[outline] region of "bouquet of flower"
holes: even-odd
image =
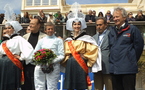
[[[53,71],[53,66],[52,61],[56,58],[56,54],[54,54],[54,52],[52,50],[48,49],[41,49],[37,51],[34,53],[34,60],[33,60],[36,65],[41,65],[41,68],[44,73],[49,73]]]

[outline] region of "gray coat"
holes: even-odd
[[[104,37],[102,44],[100,46],[102,57],[102,73],[105,74],[109,74],[109,53],[110,55],[109,48],[109,44],[108,35],[110,31],[108,30],[107,30]],[[97,44],[98,42],[99,33],[96,34],[92,37],[96,40]]]

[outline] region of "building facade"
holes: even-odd
[[[25,14],[23,13],[25,12],[29,12],[29,14],[36,15],[38,14],[36,13],[38,13],[40,9],[42,9],[46,15],[50,13],[50,12],[53,13],[57,13],[55,12],[59,11],[64,15],[65,13],[70,11],[70,9],[71,5],[66,4],[66,0],[22,0],[21,15]],[[129,13],[131,10],[131,13],[132,11],[135,16],[138,10],[142,10],[144,13],[145,9],[145,5],[144,7],[145,1],[145,0],[128,0],[128,3],[121,3],[105,4],[81,4],[82,12],[85,14],[87,14],[88,10],[95,10],[97,14],[100,10],[101,11],[105,14],[108,11],[106,10],[110,10],[112,12],[114,8],[115,7],[119,6],[124,7]]]

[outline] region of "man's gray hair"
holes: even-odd
[[[122,16],[125,17],[127,17],[127,12],[124,8],[120,7],[116,7],[115,9],[114,7],[114,12],[117,11],[121,11],[122,12]]]

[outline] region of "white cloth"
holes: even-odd
[[[76,40],[80,40],[91,43],[97,46],[98,46],[95,40],[95,39],[88,35],[84,35],[82,36]],[[73,40],[73,39],[69,37],[69,38],[66,39],[66,41],[70,41]]]
[[[96,61],[94,65],[92,66],[91,71],[92,72],[97,72],[102,70],[102,66],[101,55],[101,50],[97,43],[96,43],[95,39],[88,35],[84,35],[84,36],[78,39],[78,40],[82,40],[88,42],[89,42],[97,46],[98,46],[98,56]]]
[[[20,60],[25,60],[27,65],[28,63],[32,62],[33,48],[29,42],[22,37],[20,36],[14,36],[16,37],[11,38],[13,39],[7,40],[6,44],[8,48],[12,53],[13,54],[21,55],[20,56]],[[0,55],[4,55],[5,53],[2,47],[2,43],[0,47]]]
[[[98,56],[95,64],[92,66],[91,71],[91,72],[95,73],[102,70],[102,63],[101,59],[102,61],[101,56],[101,50],[99,46],[98,48]]]
[[[35,48],[34,52],[38,51],[37,50],[45,48],[50,49],[57,55],[57,59],[56,57],[53,61],[54,65],[54,69],[53,72],[52,72],[48,74],[44,74],[41,69],[39,65],[36,65],[34,73],[34,74],[35,90],[46,90],[46,88],[45,84],[47,83],[47,90],[57,90],[57,87],[58,79],[60,75],[60,65],[59,63],[62,59],[63,61],[64,55],[64,49],[63,40],[53,35],[54,36],[47,36],[39,40]]]
[[[18,21],[9,21],[4,24],[7,24],[8,23],[12,25],[15,31],[15,33],[17,33],[22,29],[23,29],[21,25]]]

